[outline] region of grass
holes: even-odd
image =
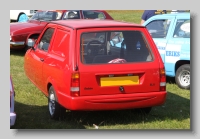
[[[143,10],[120,10],[120,12],[117,10],[108,10],[107,12],[115,19],[113,20],[122,21],[134,23],[140,24],[142,13],[143,15]]]
[[[99,125],[99,129],[182,129],[186,130],[190,129],[190,91],[181,89],[177,87],[175,83],[173,78],[167,78],[167,99],[165,104],[161,106],[153,107],[153,108],[149,115],[137,111],[131,110],[109,111],[98,111],[90,112],[92,111],[82,112],[73,112],[67,111],[65,114],[64,119],[57,121],[51,120],[48,112],[47,99],[28,79],[25,75],[23,67],[24,59],[24,51],[10,51],[10,73],[13,79],[14,86],[16,94],[15,101],[15,112],[17,113],[17,117],[15,125],[10,129],[94,129],[93,124]],[[140,18],[143,11],[108,11],[111,16],[116,20],[123,20],[129,22],[140,23]]]

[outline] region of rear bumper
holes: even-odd
[[[115,110],[128,109],[141,108],[157,106],[164,104],[166,99],[167,92],[164,91],[164,92],[143,93],[127,94],[106,95],[88,96],[74,97],[64,96],[62,95],[58,96],[59,100],[59,103],[69,110]]]
[[[10,126],[13,126],[15,123],[16,118],[16,114],[14,113],[10,113]]]

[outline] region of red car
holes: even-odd
[[[108,19],[113,20],[113,19],[106,11],[102,10],[52,10],[46,11],[42,10],[38,10],[27,22],[23,23],[16,22],[14,23],[10,23],[10,49],[25,49],[25,51],[26,51],[28,47],[26,42],[28,38],[37,39],[42,30],[46,25],[49,21],[59,20],[78,19]]]
[[[66,109],[71,110],[80,110],[84,111],[93,110],[110,110],[131,109],[140,108],[148,113],[154,105],[155,106],[162,105],[166,99],[166,83],[165,68],[157,48],[148,31],[144,26],[111,20],[95,20],[84,19],[80,20],[67,20],[53,21],[47,24],[36,41],[32,39],[28,39],[28,46],[31,47],[26,53],[24,59],[24,70],[26,75],[34,85],[42,91],[44,95],[48,97],[49,112],[51,117],[57,119]],[[102,37],[96,38],[100,33]]]

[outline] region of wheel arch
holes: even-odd
[[[27,37],[26,42],[27,44],[27,40],[30,38],[37,39],[39,37],[40,33],[36,32],[32,33],[30,33]]]
[[[41,33],[33,32],[35,33],[30,33],[27,37],[25,43],[26,46],[27,44],[28,39],[33,38],[34,39],[38,39],[38,38],[40,34]]]
[[[28,35],[28,38],[32,38],[37,39],[39,37],[40,33],[32,33]]]
[[[19,21],[19,17],[23,14],[26,14],[24,12],[20,12],[18,15],[17,19],[17,23]]]
[[[47,84],[45,92],[47,93],[44,95],[49,96],[49,90],[52,85],[55,91],[55,93],[56,101],[59,102],[58,95],[56,89],[57,91],[57,86],[55,82],[52,77],[49,77],[47,80]]]
[[[179,67],[185,64],[190,64],[190,60],[180,60],[176,62],[175,67],[175,73]]]

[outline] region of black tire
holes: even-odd
[[[152,109],[152,107],[148,107],[144,108],[140,108],[134,109],[135,112],[143,114],[148,115]]]
[[[25,54],[27,50],[31,48],[29,47],[25,44],[24,50]]]
[[[179,88],[184,89],[185,89],[189,90],[190,88],[190,64],[185,64],[181,66],[177,69],[175,77],[176,84],[177,84]]]
[[[140,109],[141,113],[145,114],[149,114],[152,109],[152,107],[145,107],[147,108],[142,108]]]
[[[59,120],[59,118],[62,118],[64,113],[65,113],[66,109],[59,104],[57,99],[55,91],[52,85],[49,89],[49,90],[48,104],[49,112],[51,119]]]
[[[22,14],[18,15],[18,17],[16,21],[17,22],[18,22],[20,17]]]

